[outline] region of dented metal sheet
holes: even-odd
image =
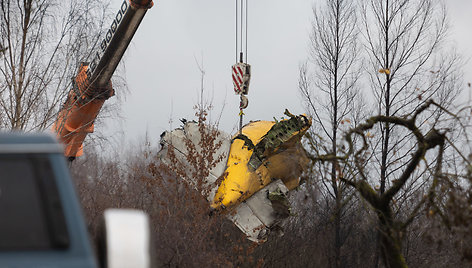
[[[166,131],[161,134],[161,149],[158,154],[160,158],[164,163],[169,164],[169,159],[167,154],[170,146],[174,147],[175,156],[182,165],[186,167],[187,174],[187,178],[191,178],[190,174],[194,171],[192,166],[188,162],[187,157],[189,153],[188,150],[188,145],[185,143],[188,141],[195,146],[195,150],[199,153],[201,153],[202,149],[200,145],[201,135],[197,122],[193,121],[187,122],[186,120],[182,127],[171,131]],[[215,160],[219,156],[223,156],[223,160],[219,162],[210,170],[209,175],[206,179],[206,185],[214,185],[217,179],[224,173],[231,143],[231,135],[219,130],[217,136],[213,144],[217,144],[221,142],[221,146],[217,150],[214,156]],[[213,200],[217,188],[216,184],[206,198],[210,201]]]
[[[263,242],[267,239],[268,233],[268,229],[254,213],[250,207],[244,202],[239,204],[235,209],[228,214],[228,219],[232,221],[248,238],[250,240],[254,242]]]
[[[236,226],[247,235],[248,239],[257,243],[261,243],[266,241],[272,227],[279,223],[285,217],[281,217],[279,212],[274,207],[268,197],[269,193],[281,191],[284,196],[288,193],[288,189],[281,180],[276,180],[234,208],[234,211],[230,212],[228,218],[235,223]]]
[[[247,204],[258,218],[267,226],[270,226],[276,222],[281,217],[277,217],[279,212],[274,209],[271,201],[268,197],[269,193],[279,190],[285,195],[288,193],[288,190],[281,180],[277,180],[264,188],[255,194],[246,201]]]

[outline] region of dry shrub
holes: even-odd
[[[150,215],[155,263],[160,266],[173,267],[206,267],[210,266],[225,267],[256,266],[261,265],[261,261],[250,256],[256,246],[246,238],[224,215],[216,214],[210,215],[210,205],[205,196],[213,185],[209,185],[205,180],[210,171],[218,162],[226,160],[225,156],[214,154],[222,144],[215,141],[218,135],[217,126],[207,123],[207,110],[197,109],[196,115],[201,139],[198,145],[203,150],[198,150],[190,140],[185,141],[188,153],[184,164],[177,158],[175,150],[170,146],[166,156],[172,161],[165,163],[159,159],[156,148],[147,140],[127,153],[128,157],[105,158],[92,150],[88,150],[88,156],[78,160],[72,165],[72,169],[88,222],[90,232],[93,239],[97,236],[97,223],[104,210],[109,207],[132,208],[142,209]],[[219,185],[219,179],[214,183]]]

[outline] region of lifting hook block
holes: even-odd
[[[235,94],[242,95],[247,95],[248,93],[251,74],[251,67],[248,63],[239,62],[232,66],[232,76]]]
[[[247,108],[248,104],[248,98],[246,96],[242,95],[240,95],[240,105],[239,107],[241,110]]]

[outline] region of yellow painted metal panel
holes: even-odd
[[[231,146],[224,178],[218,189],[211,206],[216,209],[224,208],[236,205],[243,201],[270,183],[273,179],[281,179],[290,191],[299,185],[299,178],[302,172],[308,163],[308,159],[304,150],[300,143],[300,139],[311,125],[311,119],[304,115],[295,117],[291,115],[292,118],[277,123],[272,121],[259,121],[251,122],[242,129],[242,134],[250,140],[256,146],[250,146],[242,139],[237,137],[241,135],[236,135]],[[260,165],[248,165],[251,159],[254,163],[261,159]],[[255,150],[259,150],[258,157],[253,156]],[[263,144],[258,144],[264,139]]]

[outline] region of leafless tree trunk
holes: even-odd
[[[445,108],[430,100],[421,106],[410,117],[400,117],[379,115],[371,117],[364,123],[348,131],[346,137],[346,141],[349,146],[348,152],[342,157],[326,155],[319,160],[330,161],[334,158],[344,162],[349,166],[348,157],[353,159],[351,168],[357,175],[350,179],[340,178],[346,183],[355,189],[366,200],[378,217],[379,235],[379,244],[381,255],[386,267],[408,267],[402,251],[403,236],[408,227],[413,221],[429,199],[434,196],[439,181],[443,174],[443,159],[448,130],[438,130],[435,126],[425,129],[421,129],[420,115],[435,105],[446,112]],[[365,164],[366,155],[370,154],[368,141],[369,137],[368,133],[378,124],[382,124],[388,122],[393,126],[402,127],[412,134],[417,141],[412,153],[405,161],[405,168],[400,171],[399,177],[395,180],[381,193],[369,184],[371,180]],[[414,180],[416,170],[426,169],[430,174],[432,181],[426,193],[411,209],[409,214],[401,219],[395,216],[394,209],[396,196],[401,192],[402,188],[407,187],[409,181]],[[424,168],[420,164],[421,160],[427,161],[425,157],[427,152],[435,150],[436,146],[439,148],[433,161]],[[353,142],[353,136],[360,136],[363,142],[363,146],[356,146]]]
[[[446,16],[444,8],[437,0],[369,0],[362,2],[362,18],[366,52],[371,65],[367,69],[369,80],[375,100],[377,113],[386,117],[395,116],[402,116],[410,114],[423,104],[426,99],[432,98],[447,108],[459,90],[454,87],[457,62],[457,57],[441,58],[441,47],[444,43],[447,31]],[[378,163],[378,168],[372,168],[371,172],[378,175],[379,195],[385,194],[386,188],[394,182],[407,167],[406,159],[413,152],[416,141],[411,133],[405,133],[399,128],[387,121],[379,124],[377,129],[370,134],[374,137],[372,144],[373,151],[371,160]],[[423,115],[421,125],[428,121],[437,121],[442,112],[437,110]],[[419,172],[412,181],[420,184],[424,182],[425,177]],[[406,191],[416,188],[411,185],[404,190]],[[377,257],[375,266],[379,266]]]
[[[106,17],[106,5],[101,1],[87,1],[83,0],[75,1],[27,0],[22,1],[4,0],[0,2],[0,43],[3,47],[0,59],[0,115],[2,119],[0,123],[0,128],[29,131],[45,129],[49,127],[71,86],[71,79],[77,72],[78,63],[87,59],[89,54],[93,52],[92,48],[98,43],[101,30]]]
[[[353,124],[357,115],[355,108],[358,91],[356,84],[360,75],[358,60],[359,49],[357,45],[358,33],[356,26],[357,18],[356,7],[353,1],[347,0],[326,0],[324,5],[313,9],[314,16],[310,38],[310,64],[306,63],[300,67],[299,89],[315,122],[315,129],[312,133],[310,141],[312,151],[323,154],[327,153],[337,155],[341,137],[340,133],[344,127]],[[332,161],[329,167],[324,164],[317,166],[323,170],[321,181],[326,188],[329,198],[334,200],[333,218],[334,224],[334,253],[332,267],[342,267],[341,258],[341,247],[346,239],[342,233],[341,222],[347,195],[346,186],[339,178],[343,173],[344,167],[336,161]]]

